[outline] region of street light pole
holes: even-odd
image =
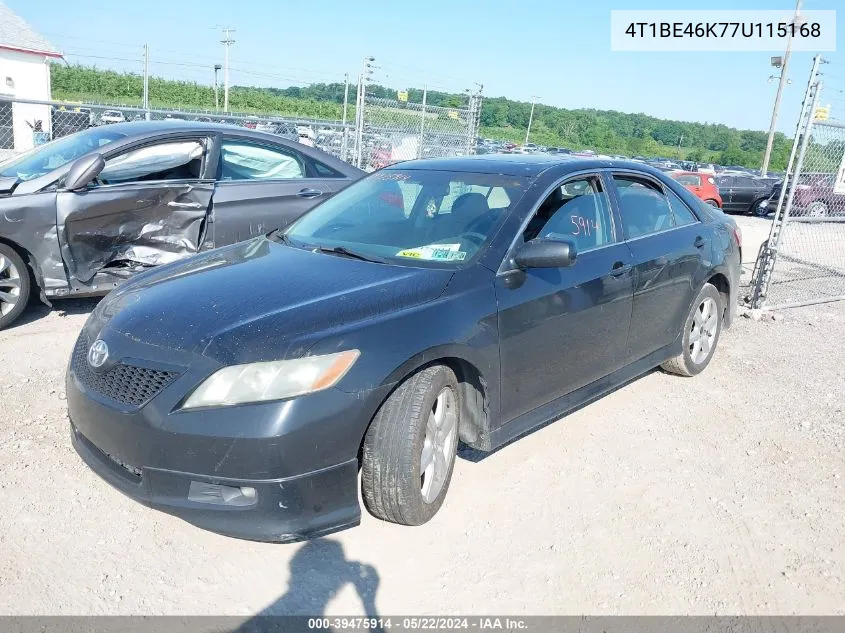
[[[760,172],[764,177],[768,170],[772,150],[775,131],[782,95],[783,89],[787,82],[787,73],[789,60],[791,55],[792,41],[792,29],[790,29],[786,49],[780,69],[780,77],[776,94],[768,135],[766,148]],[[793,25],[797,25],[800,11],[803,0],[797,0],[794,18],[793,19]]]
[[[530,132],[532,124],[534,112],[536,101],[539,98],[536,96],[532,96],[531,110],[530,113],[528,125],[526,132],[524,144],[528,144]]]

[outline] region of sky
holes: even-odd
[[[356,77],[364,56],[376,57],[374,82],[396,88],[420,87],[457,92],[482,84],[485,97],[501,96],[567,108],[590,108],[637,112],[675,120],[722,123],[742,129],[768,130],[777,83],[768,79],[777,70],[768,65],[774,52],[611,52],[610,47],[610,9],[678,9],[678,0],[533,0],[529,3],[498,0],[426,0],[420,3],[397,0],[325,0],[305,2],[292,0],[147,0],[137,3],[106,0],[2,0],[65,53],[69,62],[141,73],[144,43],[150,46],[150,74],[212,84],[214,63],[223,63],[222,26],[234,29],[230,51],[230,84],[280,86],[344,80],[344,72]],[[792,136],[812,63],[813,52],[795,52],[792,57],[777,128]],[[845,52],[824,53],[822,104],[832,104],[832,114],[845,119]],[[687,8],[794,10],[795,0],[713,0]],[[804,0],[803,9],[839,9],[836,32],[845,34],[845,4],[840,0]],[[837,44],[844,47],[845,36],[839,36]]]

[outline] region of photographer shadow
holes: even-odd
[[[289,562],[289,577],[287,591],[270,605],[235,629],[232,633],[248,633],[270,631],[287,631],[297,629],[305,630],[306,616],[310,618],[323,616],[330,601],[349,583],[354,587],[362,603],[367,618],[379,618],[374,601],[379,583],[379,577],[374,567],[360,562],[347,560],[341,542],[324,538],[305,542]],[[295,619],[289,616],[301,616]]]

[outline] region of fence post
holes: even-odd
[[[812,133],[813,119],[821,88],[821,82],[816,84],[812,100],[807,111],[807,121],[800,144],[793,180],[793,186],[789,190],[782,216],[778,224],[777,212],[773,222],[772,233],[767,246],[766,265],[766,270],[761,271],[761,287],[755,289],[755,299],[753,307],[758,308],[763,307],[771,279],[771,275],[776,261],[779,247],[784,228],[788,222],[793,203],[795,193],[802,170],[808,144]],[[783,190],[787,185],[787,180],[785,176]]]
[[[421,116],[419,136],[418,154],[417,158],[422,158],[424,150],[424,134],[425,122],[427,99],[427,86],[424,85],[422,100]]]
[[[751,281],[752,291],[751,305],[755,308],[761,308],[768,288],[774,263],[774,253],[780,238],[780,229],[782,225],[782,216],[784,201],[795,161],[795,157],[801,140],[801,130],[805,123],[805,117],[809,116],[807,125],[812,117],[812,110],[808,111],[812,96],[813,89],[818,87],[817,83],[819,66],[822,60],[821,55],[815,55],[813,64],[804,97],[789,157],[785,171],[769,237],[763,245],[755,265],[754,276]],[[794,173],[792,181],[796,179]]]
[[[344,95],[342,119],[342,127],[343,133],[341,151],[341,159],[346,161],[347,157],[348,134],[347,125],[347,112],[348,104],[349,82],[349,77],[348,73],[345,73],[345,82]]]

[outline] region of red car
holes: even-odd
[[[713,176],[707,173],[695,172],[673,172],[668,174],[706,203],[721,209],[723,202]]]

